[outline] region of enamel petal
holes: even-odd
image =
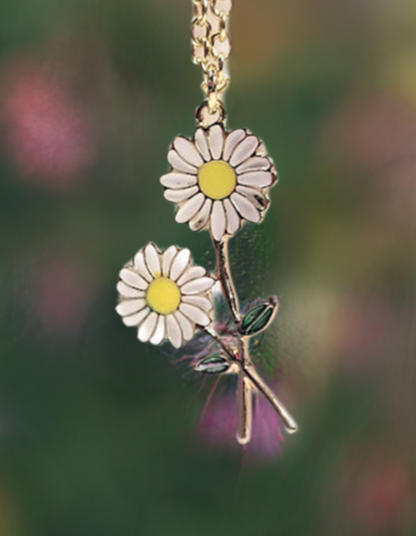
[[[236,191],[245,197],[259,210],[263,210],[268,207],[269,201],[264,195],[261,190],[245,186],[237,186]]]
[[[243,140],[235,149],[230,159],[230,164],[235,167],[238,166],[253,155],[259,145],[259,141],[257,137],[253,136],[249,136]]]
[[[200,326],[207,326],[212,322],[208,314],[200,309],[200,308],[190,304],[182,303],[180,306],[180,311],[194,323]]]
[[[136,289],[126,284],[123,281],[119,281],[117,285],[117,290],[122,297],[125,298],[140,298],[144,297],[144,292]]]
[[[143,251],[139,251],[136,255],[134,259],[134,264],[140,275],[149,282],[153,279],[153,278],[148,269],[146,265]]]
[[[211,127],[208,134],[210,148],[213,159],[217,160],[221,159],[222,153],[223,152],[225,136],[223,128],[218,124]]]
[[[179,324],[184,337],[185,341],[188,341],[192,339],[194,335],[195,331],[194,325],[179,311],[175,311],[174,315]]]
[[[211,289],[215,282],[213,278],[207,276],[200,278],[191,281],[187,283],[181,287],[181,293],[184,295],[193,295],[203,293]]]
[[[190,295],[191,296],[183,296],[183,302],[186,303],[193,305],[207,312],[211,311],[213,308],[213,304],[211,300],[204,296],[200,296],[198,295],[194,296]]]
[[[202,158],[195,146],[192,142],[182,137],[178,137],[174,140],[173,145],[180,157],[190,164],[196,167],[200,167],[204,163]]]
[[[180,207],[175,216],[176,221],[179,223],[183,223],[187,222],[193,218],[200,209],[204,203],[205,197],[201,192],[196,195],[188,200]]]
[[[162,273],[164,276],[168,276],[171,268],[172,262],[174,258],[177,254],[178,253],[178,249],[174,246],[169,246],[171,247],[167,248],[163,254],[162,259]]]
[[[128,316],[122,318],[123,323],[128,327],[134,327],[139,326],[144,319],[149,315],[150,311],[150,310],[147,306],[146,308],[135,314]]]
[[[271,186],[273,182],[274,178],[272,173],[268,171],[258,171],[254,172],[250,172],[238,175],[237,178],[238,183],[242,185],[262,188]]]
[[[234,193],[231,197],[232,202],[242,217],[248,221],[255,223],[259,222],[261,218],[259,213],[252,203],[249,200],[238,193]]]
[[[255,156],[255,157],[250,158],[236,169],[237,175],[245,172],[254,171],[262,171],[269,170],[272,165],[269,159],[264,157]]]
[[[180,203],[188,199],[193,196],[198,192],[198,186],[194,186],[189,188],[181,189],[176,190],[170,189],[165,190],[164,197],[169,201],[176,203]]]
[[[135,272],[130,269],[125,268],[120,272],[119,277],[123,281],[128,285],[140,290],[146,290],[148,286],[147,281],[140,276]]]
[[[189,223],[190,227],[193,231],[199,231],[203,229],[207,224],[209,220],[210,215],[212,206],[212,199],[206,199],[203,206],[198,213],[193,217]]]
[[[166,320],[167,330],[168,336],[172,344],[175,348],[179,348],[182,343],[182,332],[180,328],[179,324],[173,314],[166,316]]]
[[[144,255],[147,266],[150,272],[154,277],[158,277],[161,273],[162,269],[161,270],[160,256],[154,245],[150,243],[146,247],[144,251]]]
[[[158,313],[152,312],[144,321],[139,328],[138,333],[138,337],[141,342],[149,342],[155,330],[158,319]]]
[[[197,176],[189,174],[175,172],[171,172],[161,177],[160,181],[162,185],[166,188],[179,189],[185,188],[196,185],[197,181]]]
[[[236,210],[229,200],[227,198],[224,202],[224,207],[226,212],[227,224],[227,233],[232,236],[239,230],[241,222],[240,218]]]
[[[119,303],[116,308],[117,313],[122,316],[126,316],[137,313],[145,307],[146,307],[146,301],[143,299],[132,299],[128,300],[124,300]]]
[[[209,161],[211,160],[211,156],[208,145],[205,132],[202,128],[198,129],[195,135],[195,144],[205,161]]]
[[[161,344],[165,337],[166,328],[165,323],[165,317],[161,314],[158,319],[156,327],[151,339],[150,338],[150,343],[154,345],[158,345]]]
[[[189,268],[188,268],[178,280],[177,283],[180,287],[181,286],[191,280],[202,277],[206,274],[206,272],[204,268],[197,266],[193,266]]]
[[[224,160],[229,161],[231,155],[238,144],[246,137],[246,133],[243,129],[239,129],[231,132],[227,137],[225,143],[223,156]]]
[[[190,250],[185,248],[180,250],[173,261],[169,276],[175,282],[183,273],[188,266],[191,258],[191,254]]]
[[[185,173],[190,174],[197,174],[197,168],[183,160],[175,150],[171,150],[168,154],[168,160],[174,170]]]
[[[214,239],[219,242],[223,237],[225,233],[226,223],[225,214],[223,204],[221,201],[215,201],[213,207],[211,218],[211,231]]]

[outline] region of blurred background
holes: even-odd
[[[230,128],[247,127],[264,140],[282,179],[272,191],[272,205],[263,226],[248,227],[232,242],[232,266],[243,302],[277,293],[282,305],[268,340],[259,341],[257,362],[300,424],[300,433],[288,438],[259,400],[254,440],[245,453],[233,445],[233,385],[220,384],[206,404],[212,385],[189,373],[184,355],[138,343],[135,330],[125,328],[114,310],[119,268],[151,239],[163,248],[171,244],[190,247],[197,262],[212,270],[215,266],[208,233],[197,234],[174,222],[172,205],[164,200],[158,178],[167,171],[167,147],[176,134],[194,135],[194,111],[202,101],[200,72],[190,61],[191,0],[0,0],[0,20],[0,536],[262,536],[355,535],[403,536],[416,534],[416,1],[408,0],[236,0],[231,25],[234,48],[231,63],[232,84],[227,99]]]

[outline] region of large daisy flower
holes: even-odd
[[[202,267],[192,265],[190,249],[181,249],[171,246],[163,252],[159,251],[154,244],[150,243],[136,254],[133,261],[125,266],[120,273],[117,288],[120,295],[120,301],[116,308],[125,325],[138,327],[138,338],[142,341],[158,345],[167,339],[177,348],[193,338],[196,327],[205,327],[212,323],[213,300],[210,291],[215,281]]]
[[[221,124],[215,124],[206,130],[202,128],[198,129],[193,140],[179,136],[174,140],[168,155],[168,160],[172,167],[171,172],[161,178],[161,182],[165,189],[165,199],[177,204],[176,221],[180,223],[188,223],[191,229],[197,231],[208,228],[216,241],[220,241],[225,235],[233,236],[239,229],[243,220],[256,223],[261,222],[269,202],[267,189],[277,181],[277,174],[272,161],[267,155],[263,144],[258,138],[246,130],[241,129],[227,133]]]

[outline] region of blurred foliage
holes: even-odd
[[[227,99],[230,128],[245,126],[264,139],[282,180],[272,192],[273,204],[262,228],[247,227],[232,243],[232,265],[242,301],[278,294],[281,306],[263,368],[270,375],[270,363],[279,363],[275,376],[278,391],[300,423],[300,434],[286,438],[276,459],[247,460],[244,452],[211,449],[197,434],[197,423],[209,389],[173,364],[178,358],[138,343],[134,331],[125,329],[115,314],[115,283],[120,266],[150,239],[162,247],[172,244],[191,247],[195,261],[213,270],[214,258],[207,233],[197,234],[173,222],[172,206],[163,199],[158,177],[167,171],[166,150],[173,136],[194,134],[194,109],[201,103],[200,73],[190,62],[189,40],[190,2],[162,0],[2,0],[0,7],[0,252],[0,319],[3,327],[0,334],[0,536],[142,535],[313,536],[415,535],[416,281],[416,7],[413,1],[243,0],[236,2],[232,20],[234,48],[231,65],[232,83]]]

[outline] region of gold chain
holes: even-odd
[[[218,115],[224,119],[225,115],[220,97],[227,90],[229,83],[229,77],[225,70],[225,63],[231,53],[231,42],[228,33],[228,23],[232,8],[232,0],[193,0],[194,10],[194,16],[192,22],[192,61],[201,67],[204,76],[202,88],[206,95],[206,102],[202,105],[211,116]],[[208,122],[198,118],[202,124]],[[197,113],[202,112],[202,106]]]

